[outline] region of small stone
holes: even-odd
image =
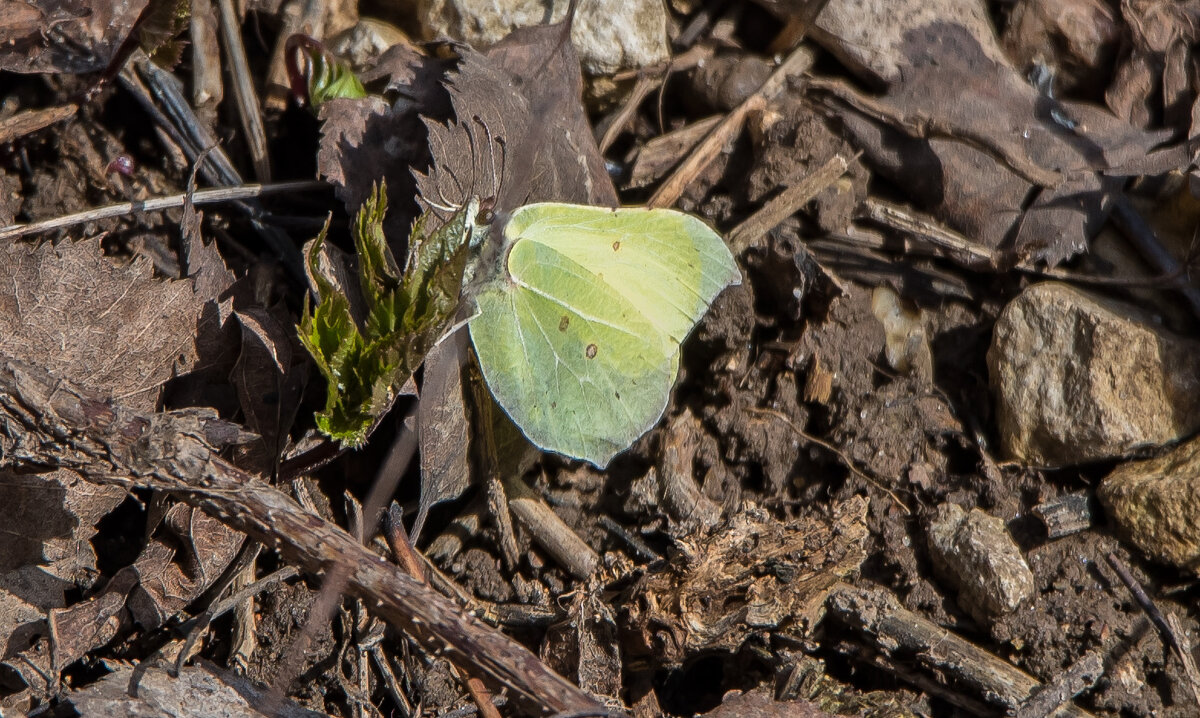
[[[968,513],[956,504],[942,504],[929,527],[928,542],[935,570],[942,579],[958,590],[958,602],[961,608],[982,623],[989,623],[993,618],[1013,611],[1034,593],[1034,578],[1020,551],[1002,521],[976,508]]]
[[[1121,536],[1154,560],[1200,574],[1200,439],[1193,439],[1154,459],[1127,463],[1118,467],[1104,479],[1098,490],[1098,496]]]
[[[668,57],[666,10],[661,0],[590,0],[579,4],[570,36],[585,70],[592,75],[611,74],[622,69],[639,68],[665,61]],[[481,48],[495,43],[517,28],[544,24],[563,20],[569,0],[552,0],[548,10],[546,0],[421,0],[418,13],[428,38],[449,37]]]
[[[1122,456],[1137,448],[1170,442],[1200,428],[1200,365],[1194,359],[1200,351],[1200,343],[1173,334],[1156,325],[1138,309],[1089,294],[1062,283],[1047,282],[1030,287],[1006,306],[996,324],[987,359],[992,389],[996,399],[1001,448],[1009,459],[1042,465],[1059,466]]]

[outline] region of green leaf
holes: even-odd
[[[308,60],[308,96],[311,107],[314,112],[325,102],[339,98],[359,99],[367,96],[368,92],[348,64],[339,60],[322,47],[307,49]]]
[[[358,280],[366,315],[361,325],[354,319],[351,300],[321,273],[320,259],[328,225],[307,249],[308,272],[318,298],[316,308],[307,303],[298,329],[300,338],[328,383],[325,409],[316,416],[319,430],[349,446],[361,446],[434,342],[444,333],[458,306],[470,226],[463,209],[434,232],[427,216],[417,221],[411,234],[408,265],[402,273],[389,249],[382,225],[386,210],[386,189],[381,185],[375,188],[356,216],[353,231],[359,263]]]

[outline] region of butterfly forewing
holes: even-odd
[[[620,295],[634,305],[644,317],[675,344],[682,342],[722,288],[741,279],[723,239],[701,221],[685,213],[664,209],[626,208],[618,209],[547,203],[524,206],[515,212],[504,231],[507,241],[543,243],[569,258],[608,287],[609,295]]]

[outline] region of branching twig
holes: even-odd
[[[597,703],[565,679],[551,671],[523,646],[465,614],[454,604],[372,552],[337,527],[301,509],[289,496],[221,459],[212,448],[246,440],[246,435],[208,410],[193,409],[147,415],[110,402],[17,361],[0,358],[0,468],[48,466],[70,468],[94,483],[168,491],[286,555],[311,574],[345,571],[348,590],[365,601],[379,617],[422,642],[428,651],[449,653],[453,659],[554,712],[595,710]]]

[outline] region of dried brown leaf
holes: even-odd
[[[112,2],[101,0],[72,0],[27,2],[22,0],[0,0],[0,70],[15,72],[32,72],[87,73],[105,68],[123,40],[128,36],[149,0],[119,0]]]

